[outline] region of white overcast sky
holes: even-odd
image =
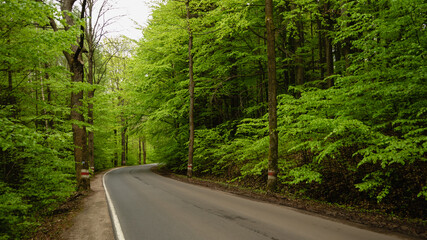
[[[137,40],[141,38],[142,34],[141,30],[135,29],[138,27],[132,20],[136,21],[139,25],[146,26],[151,11],[149,5],[150,0],[108,0],[114,8],[108,12],[106,18],[110,18],[123,15],[122,17],[116,18],[112,24],[108,26],[109,37],[116,36],[124,35],[130,38]],[[102,0],[98,0],[99,4],[103,1]]]

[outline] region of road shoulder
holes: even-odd
[[[105,173],[105,171],[94,176],[91,181],[91,189],[92,191],[89,196],[83,199],[82,204],[83,210],[78,213],[73,220],[72,227],[63,232],[60,239],[99,240],[103,240],[114,239],[113,229],[110,217],[102,179]]]

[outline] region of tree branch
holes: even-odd
[[[78,58],[84,46],[84,40],[85,30],[85,26],[82,25],[81,27],[81,31],[80,38],[79,46],[74,55],[74,60],[75,62]],[[83,19],[84,19],[86,6],[87,0],[83,0],[81,14],[80,18]]]

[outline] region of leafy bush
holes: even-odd
[[[1,159],[0,164],[3,171],[0,172],[0,179],[1,192],[0,203],[2,238],[20,238],[30,231],[30,226],[37,225],[37,216],[42,216],[54,210],[74,192],[74,163],[71,152],[68,148],[71,139],[58,134],[46,135],[39,134],[33,129],[12,121],[5,117],[1,117],[0,121],[2,128],[0,132],[0,153]]]

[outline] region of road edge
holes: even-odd
[[[113,204],[109,193],[105,183],[105,176],[109,173],[115,170],[117,170],[117,167],[116,169],[112,169],[107,172],[103,175],[103,186],[105,191],[106,199],[107,197],[107,202],[109,209],[110,217],[112,222],[115,238],[117,240],[125,240],[123,232],[115,209]]]
[[[391,234],[403,239],[420,240],[426,240],[427,232],[425,231],[417,232],[418,226],[416,226],[412,229],[406,225],[400,226],[401,222],[395,223],[396,228],[392,228],[389,224],[393,221],[391,220],[378,219],[366,222],[364,217],[354,218],[353,214],[360,216],[361,212],[342,209],[337,207],[338,210],[334,211],[335,207],[331,207],[331,212],[325,211],[325,203],[318,203],[313,207],[312,205],[313,201],[307,201],[303,199],[294,199],[278,194],[269,194],[257,193],[249,189],[240,188],[237,186],[230,185],[212,181],[201,178],[188,178],[184,175],[175,174],[170,171],[164,171],[154,168],[150,168],[151,171],[161,176],[189,184],[196,185],[219,191],[225,192],[248,199],[291,208],[297,211],[316,216],[359,228],[383,234]],[[350,215],[340,214],[343,212],[346,212]],[[366,213],[365,217],[371,215],[371,213]],[[402,228],[406,226],[406,230]]]

